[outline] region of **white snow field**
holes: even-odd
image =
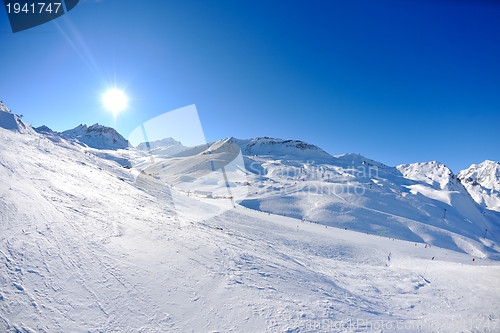
[[[0,143],[0,332],[500,332],[500,262],[492,259],[498,258],[497,216],[484,217],[460,183],[454,182],[444,166],[432,163],[391,168],[356,155],[332,157],[317,148],[308,147],[299,141],[274,141],[286,147],[265,156],[270,139],[243,141],[231,139],[243,148],[248,182],[248,198],[227,211],[227,198],[212,199],[190,196],[137,169],[138,164],[151,171],[163,162],[173,169],[175,163],[160,156],[148,165],[146,152],[137,149],[115,150],[97,150],[53,134],[42,135],[18,130],[22,120],[0,109]],[[370,181],[363,194],[307,192],[304,187],[319,183],[318,176],[304,171],[308,160],[315,160],[327,173],[322,176],[352,189]],[[346,173],[347,168],[356,163],[376,165],[380,170],[377,177]],[[199,216],[214,211],[222,213],[201,221]],[[290,173],[294,166],[305,180]],[[3,118],[14,119],[7,130]],[[443,207],[448,207],[446,219],[441,218]],[[490,230],[483,238],[483,228]]]

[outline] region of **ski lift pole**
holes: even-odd
[[[231,191],[230,184],[228,180],[228,178],[226,172],[225,167],[222,167],[221,169],[224,179],[227,190],[232,203],[233,207],[236,208],[234,199]]]

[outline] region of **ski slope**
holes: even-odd
[[[208,193],[217,197],[231,197],[245,207],[338,227],[374,234],[382,233],[389,237],[432,244],[483,258],[500,258],[500,219],[488,211],[487,216],[452,171],[439,162],[417,163],[394,168],[358,155],[350,154],[334,157],[314,146],[300,141],[263,138],[244,140],[229,138],[214,143],[185,150],[181,153],[170,156],[154,152],[159,148],[149,151],[149,155],[139,158],[135,166],[159,181],[186,193]],[[231,174],[216,176],[216,172],[234,158]],[[244,153],[238,156],[238,150]],[[204,218],[208,215],[200,214]]]
[[[428,244],[421,240],[404,241],[385,232],[354,231],[347,223],[341,228],[302,220],[300,214],[284,210],[278,214],[251,209],[239,204],[227,211],[227,199],[210,199],[188,195],[149,176],[137,177],[137,169],[123,167],[125,159],[132,166],[144,163],[145,153],[133,150],[96,150],[71,141],[35,134],[23,134],[13,129],[0,128],[0,332],[366,332],[391,332],[405,324],[404,332],[494,332],[498,330],[500,299],[500,264],[478,250],[463,252],[464,245],[456,250]],[[260,155],[244,157],[246,163],[251,159],[277,177],[275,182],[282,182],[278,176],[280,164]],[[400,219],[411,218],[367,204],[365,214],[371,219],[378,214],[392,214]],[[354,156],[348,156],[329,168],[343,173],[342,164],[349,165]],[[390,191],[386,185],[391,179],[391,168],[385,178],[379,177],[381,191]],[[265,203],[269,191],[248,199]],[[260,176],[249,174],[250,190],[255,187]],[[345,200],[345,208],[353,197],[340,196]],[[200,220],[199,215],[211,215],[210,219]]]

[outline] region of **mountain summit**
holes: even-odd
[[[62,137],[69,139],[76,139],[90,147],[98,149],[124,149],[130,146],[129,142],[113,128],[100,125],[97,123],[89,127],[87,125],[81,124],[73,129],[65,131],[61,133]]]
[[[420,181],[429,185],[437,190],[456,190],[465,192],[459,182],[456,176],[446,165],[436,161],[417,163],[396,166],[398,167],[396,168],[402,173],[404,177],[416,181]]]
[[[278,157],[307,157],[313,159],[332,159],[332,156],[317,146],[298,140],[284,140],[276,138],[264,137],[260,137],[247,140],[241,140],[230,137],[229,141],[240,146],[243,155],[272,155]]]
[[[478,204],[486,208],[500,212],[500,164],[497,162],[487,160],[479,164],[473,164],[468,169],[461,171],[458,175],[458,177],[467,190]]]
[[[2,128],[16,132],[30,134],[34,134],[35,132],[31,127],[22,121],[22,116],[19,116],[11,112],[11,110],[2,102],[0,102],[0,128]]]

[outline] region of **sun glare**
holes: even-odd
[[[123,91],[116,89],[111,89],[106,92],[103,96],[103,101],[106,108],[114,113],[115,115],[125,108],[126,108],[127,104],[127,98],[123,92]]]

